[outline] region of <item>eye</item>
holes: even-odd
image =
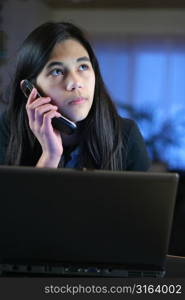
[[[50,75],[55,76],[59,76],[64,75],[64,74],[63,70],[59,69],[54,69],[50,71]]]
[[[90,68],[89,67],[87,64],[82,64],[83,65],[80,65],[79,69],[81,70],[79,71],[84,71]]]

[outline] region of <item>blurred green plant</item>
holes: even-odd
[[[167,164],[167,161],[165,161],[165,153],[169,146],[177,147],[177,148],[182,146],[182,141],[185,140],[185,109],[181,109],[177,110],[172,114],[167,115],[165,112],[161,113],[158,109],[153,109],[152,107],[138,108],[132,105],[126,104],[118,104],[118,108],[122,116],[126,116],[136,121],[140,128],[143,134],[145,141],[153,162],[163,162]]]

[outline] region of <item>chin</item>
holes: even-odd
[[[83,113],[79,114],[72,116],[69,117],[71,121],[73,121],[75,123],[82,121],[87,117],[88,113]]]

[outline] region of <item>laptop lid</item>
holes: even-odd
[[[0,262],[52,263],[99,264],[133,267],[135,268],[153,266],[155,270],[163,267],[168,248],[169,238],[173,215],[178,178],[178,174],[162,173],[128,172],[94,171],[83,171],[60,169],[52,169],[25,167],[0,167],[0,188],[1,192],[0,209]]]

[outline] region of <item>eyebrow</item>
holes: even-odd
[[[47,69],[49,69],[53,67],[54,66],[64,66],[65,63],[64,63],[60,61],[54,61],[50,63],[49,63],[47,67]],[[76,63],[77,62],[85,61],[90,62],[90,58],[86,56],[82,57],[80,57],[76,59]]]

